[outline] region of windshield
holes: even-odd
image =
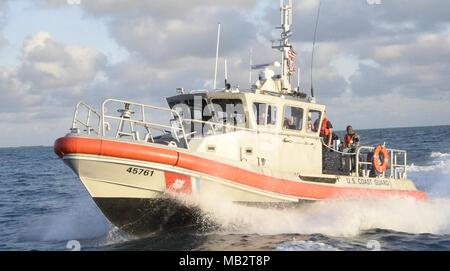
[[[277,107],[274,105],[263,103],[254,103],[253,105],[253,109],[254,115],[256,119],[256,124],[259,126],[276,126],[277,116]]]

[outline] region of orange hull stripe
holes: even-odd
[[[220,178],[236,182],[245,185],[260,189],[285,195],[315,199],[323,199],[346,195],[349,196],[368,195],[379,196],[405,196],[414,197],[418,199],[425,200],[427,195],[423,192],[417,191],[404,191],[382,190],[370,189],[348,188],[302,183],[276,178],[260,174],[245,170],[232,166],[202,158],[186,154],[180,153],[177,166],[183,168],[203,173]]]
[[[113,157],[130,159],[151,162],[155,162],[175,166],[178,160],[178,152],[173,150],[168,150],[133,144],[129,144],[98,139],[93,139],[70,137],[64,137],[66,138],[61,138],[56,141],[54,147],[55,152],[59,157],[63,157],[66,154],[86,154],[108,156]]]
[[[207,159],[188,154],[182,153],[172,150],[106,140],[70,137],[66,137],[56,140],[54,148],[56,154],[61,157],[67,154],[85,154],[98,155],[152,162],[175,166],[205,174],[263,190],[290,196],[314,199],[323,199],[341,196],[357,196],[361,195],[374,196],[404,196],[413,197],[424,201],[427,197],[426,193],[419,191],[402,191],[350,188],[336,187],[327,185],[311,184],[301,183],[272,177],[256,173],[233,166]]]

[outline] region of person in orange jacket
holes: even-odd
[[[344,138],[343,147],[342,151],[344,154],[342,155],[341,164],[341,169],[344,169],[347,163],[349,164],[349,169],[350,171],[354,171],[356,164],[356,152],[360,142],[360,138],[359,135],[354,132],[353,127],[349,125],[346,130],[346,134]]]
[[[325,144],[329,147],[333,146],[332,145],[333,135],[333,126],[331,122],[329,121],[325,111],[324,116],[320,128],[320,135],[323,139]]]

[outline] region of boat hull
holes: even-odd
[[[413,197],[422,200],[426,199],[426,194],[417,190],[411,181],[380,179],[371,179],[337,176],[313,176],[305,177],[294,174],[283,176],[276,176],[264,170],[258,171],[234,165],[217,159],[192,154],[185,150],[153,144],[140,144],[122,141],[74,136],[69,136],[56,140],[55,151],[78,176],[95,202],[109,220],[118,227],[134,235],[141,235],[163,229],[169,229],[182,225],[200,226],[203,222],[200,209],[181,203],[186,199],[202,199],[232,202],[254,206],[282,206],[327,199],[356,196],[358,197],[399,196]]]
[[[163,231],[171,231],[181,228],[185,231],[200,231],[213,228],[214,224],[209,221],[202,213],[200,209],[195,207],[189,207],[169,198],[93,198],[95,202],[105,216],[117,227],[126,232],[135,236],[144,236],[153,233]]]

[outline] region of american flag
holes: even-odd
[[[288,58],[292,61],[294,61],[295,57],[296,59],[297,53],[291,48],[288,52]]]
[[[294,63],[292,63],[289,68],[289,70],[291,73],[295,73],[296,71],[296,67]]]

